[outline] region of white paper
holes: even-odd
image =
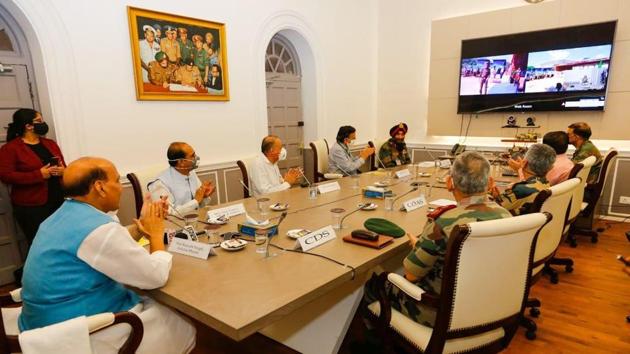
[[[202,259],[207,259],[211,255],[216,255],[213,248],[210,244],[202,243],[179,238],[173,238],[169,245],[168,251],[173,253],[177,253]]]
[[[429,204],[434,205],[440,207],[442,206],[455,205],[457,204],[456,201],[451,200],[447,199],[438,199],[429,203]]]
[[[231,217],[245,213],[245,206],[241,203],[236,204],[232,205],[226,207],[210,210],[206,213],[209,220],[212,219],[216,219],[221,216],[226,215]]]
[[[338,182],[331,182],[333,183],[328,183],[320,185],[317,186],[318,189],[320,194],[322,194],[333,191],[340,190],[340,186]]]
[[[336,234],[334,230],[331,225],[326,226],[326,227],[319,229],[297,239],[294,248],[297,249],[301,248],[305,252],[310,250],[323,244],[336,238]]]
[[[435,162],[433,161],[426,161],[418,163],[418,166],[422,168],[426,168],[435,167]]]
[[[407,169],[401,169],[403,170],[396,171],[396,176],[400,179],[411,176],[411,174],[409,170]]]
[[[195,87],[187,86],[179,84],[169,84],[169,91],[189,92],[197,92],[197,90]]]
[[[404,202],[403,205],[406,211],[409,212],[420,208],[427,204],[426,201],[425,197],[426,196],[422,195],[421,196],[414,198]]]

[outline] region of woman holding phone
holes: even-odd
[[[14,216],[24,233],[30,246],[41,223],[56,210],[63,203],[63,193],[61,185],[61,179],[66,165],[59,147],[54,141],[44,137],[49,130],[40,113],[32,109],[23,108],[16,111],[13,115],[13,121],[9,125],[7,133],[7,143],[0,148],[0,180],[10,186],[10,193]]]

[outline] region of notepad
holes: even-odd
[[[440,207],[442,206],[455,205],[457,204],[456,201],[451,200],[447,199],[436,199],[438,200],[431,201],[429,204]]]

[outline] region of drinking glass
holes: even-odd
[[[389,211],[393,211],[393,209],[394,201],[396,196],[395,194],[385,195],[385,210]]]
[[[268,251],[267,250],[269,239],[268,235],[266,230],[256,230],[255,233],[255,237],[256,253],[263,254],[264,254]]]
[[[342,208],[334,208],[330,210],[331,214],[331,223],[333,228],[337,230],[339,230],[341,226],[340,224],[343,214],[346,210]]]
[[[268,213],[268,209],[270,201],[270,199],[265,197],[263,197],[258,199],[257,200],[257,206],[258,210],[262,216],[266,216]]]

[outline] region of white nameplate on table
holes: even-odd
[[[338,190],[340,190],[340,186],[338,182],[334,182],[318,185],[317,187],[320,194],[322,194]]]
[[[398,171],[396,171],[396,174],[397,178],[401,179],[407,177],[411,176],[411,171],[410,173],[409,169],[402,169]]]
[[[245,208],[242,203],[238,203],[233,205],[217,209],[210,210],[206,213],[209,219],[215,219],[222,216],[226,215],[231,217],[245,213]]]
[[[425,161],[418,163],[418,167],[423,168],[428,168],[435,167],[435,162],[433,161]]]
[[[171,241],[169,245],[168,251],[198,258],[203,259],[207,259],[211,255],[216,255],[213,248],[210,244],[202,243],[184,239],[174,237]]]
[[[422,207],[427,204],[426,201],[424,194],[416,198],[413,198],[404,202],[403,205],[405,211],[409,212],[417,209]]]
[[[334,230],[330,224],[328,226],[312,232],[308,234],[297,239],[295,244],[294,249],[301,249],[306,252],[336,238],[336,234]]]
[[[438,199],[428,203],[439,207],[444,206],[452,205],[456,205],[457,203],[458,202],[447,199]]]

